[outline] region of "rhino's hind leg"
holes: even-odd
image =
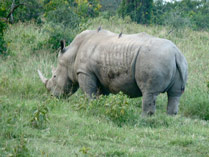
[[[143,110],[142,112],[142,116],[151,115],[153,115],[155,113],[156,107],[156,102],[157,94],[145,93],[143,93],[142,109]]]
[[[180,97],[181,96],[174,96],[176,97],[170,96],[168,94],[168,101],[167,110],[167,114],[172,115],[176,115],[178,112],[178,108]]]
[[[180,76],[180,75],[178,70],[176,73],[175,79],[174,79],[175,81],[171,88],[167,91],[168,101],[167,110],[167,114],[172,115],[176,115],[178,112],[178,107],[181,95],[182,95],[184,91],[184,87],[183,89],[182,86],[183,83]]]
[[[78,78],[79,85],[82,90],[88,97],[93,98],[96,96],[97,90],[97,81],[95,77],[96,76],[92,76],[84,73],[79,73]]]

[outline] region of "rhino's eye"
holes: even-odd
[[[54,75],[54,78],[56,78],[56,75]]]

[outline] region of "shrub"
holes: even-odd
[[[75,0],[77,5],[76,13],[80,16],[85,18],[88,17],[95,17],[99,15],[99,11],[101,7],[100,2],[99,4],[99,0],[83,0],[85,1],[79,0]]]
[[[59,23],[48,22],[50,23],[45,23],[43,26],[43,32],[49,35],[49,37],[47,43],[52,47],[50,48],[57,49],[60,47],[60,40],[63,40],[63,38],[66,42],[66,44],[69,44],[74,38],[78,32],[79,31],[79,27],[75,28],[73,28],[69,26],[65,26],[65,25],[61,23],[57,24]]]
[[[5,42],[3,38],[3,33],[1,34],[0,32],[0,55],[5,53],[6,49],[5,44]]]
[[[4,30],[7,26],[6,22],[1,19],[1,17],[5,17],[6,15],[6,7],[4,3],[0,2],[0,56],[5,50],[5,42],[3,38],[3,34],[5,34],[3,32]]]
[[[44,104],[42,105],[38,105],[37,108],[34,109],[31,120],[30,121],[32,127],[37,128],[44,128],[48,122],[49,121],[49,117],[48,114],[49,110],[47,106]]]
[[[3,32],[7,25],[6,24],[6,23],[0,21],[0,56],[2,54],[6,51],[4,37],[3,38],[4,33]]]
[[[69,29],[73,29],[75,28],[79,25],[80,21],[80,18],[72,9],[65,5],[61,5],[60,7],[57,7],[52,10],[50,10],[44,14],[44,17],[47,22],[57,24],[63,24],[65,26],[71,28]]]
[[[43,24],[44,29],[50,36],[49,40],[49,44],[51,44],[53,49],[57,49],[60,45],[59,41],[63,39],[67,41],[67,44],[72,41],[76,34],[81,31],[80,28],[80,24],[86,22],[88,17],[93,17],[98,16],[99,12],[99,10],[101,7],[98,0],[87,0],[83,1],[77,0],[72,0],[71,2],[64,0],[53,0],[49,2],[47,2],[44,6],[45,12],[42,18],[44,25]]]
[[[152,22],[153,6],[153,0],[146,1],[140,0],[131,0],[133,1],[126,0],[122,0],[121,4],[119,8],[119,13],[123,18],[128,15],[129,16],[130,16],[132,20],[138,22],[136,23],[149,24]]]
[[[49,37],[49,35],[45,32],[43,32],[43,29],[42,29],[34,23],[33,22],[27,23],[23,23],[19,22],[19,23],[11,25],[10,24],[4,34],[4,39],[6,43],[7,47],[7,52],[9,55],[13,55],[15,56],[19,55],[22,56],[26,56],[30,55],[36,51],[37,50],[38,50],[49,47],[48,43]]]
[[[119,6],[121,2],[121,0],[101,0],[101,7],[102,5],[101,10],[103,12],[107,12],[104,14],[108,14],[109,18],[110,16],[114,16],[116,13]]]
[[[179,13],[179,11],[172,11],[174,12],[170,12],[167,16],[167,17],[164,22],[164,24],[172,28],[173,29],[177,30],[175,31],[179,31],[181,30],[187,26],[188,26],[192,25],[190,23],[190,19],[186,17],[182,17]]]
[[[133,107],[131,106],[130,99],[128,99],[127,95],[124,95],[121,91],[118,95],[111,94],[108,96],[101,96],[97,99],[93,100],[88,100],[86,96],[84,95],[80,97],[79,102],[77,102],[74,104],[74,108],[75,106],[77,110],[84,110],[92,115],[96,115],[101,117],[105,117],[107,120],[111,120],[112,121],[118,125],[121,125],[126,122],[135,119],[135,114],[133,114]]]

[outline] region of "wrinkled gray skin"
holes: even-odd
[[[171,115],[177,114],[180,97],[184,90],[187,78],[187,62],[185,58],[176,46],[171,41],[151,36],[145,33],[134,34],[130,35],[122,34],[119,37],[117,34],[104,30],[97,31],[91,30],[86,30],[78,35],[68,47],[63,47],[65,46],[64,42],[61,42],[61,50],[59,54],[57,68],[54,70],[52,78],[48,80],[39,71],[39,75],[46,88],[55,96],[59,96],[65,94],[72,95],[79,87],[91,98],[98,94],[102,94],[117,93],[121,91],[131,97],[139,97],[143,95],[143,103],[142,107],[143,111],[142,115],[151,115],[155,113],[156,106],[155,102],[157,97],[160,93],[167,92],[168,100],[167,113]]]

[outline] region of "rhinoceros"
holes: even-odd
[[[80,87],[83,92],[90,98],[94,98],[95,95],[100,94],[106,95],[110,93],[117,93],[121,91],[131,97],[138,97],[142,96],[142,115],[151,115],[155,113],[156,105],[156,97],[161,93],[167,92],[168,99],[167,112],[168,114],[173,115],[177,114],[180,97],[184,91],[187,79],[187,72],[188,68],[186,59],[177,47],[171,41],[152,36],[145,33],[131,34],[121,34],[119,35],[106,30],[97,30],[86,30],[77,35],[69,46],[65,47],[65,42],[61,40],[61,49],[58,56],[58,63],[57,68],[52,71],[52,78],[46,79],[38,69],[39,76],[45,85],[48,91],[50,91],[52,95],[59,96],[68,94],[69,96],[75,92]]]

